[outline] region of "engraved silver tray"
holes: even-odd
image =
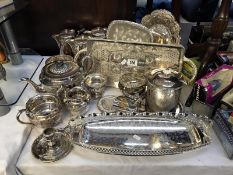
[[[83,147],[103,153],[126,155],[142,156],[176,154],[202,147],[210,143],[210,131],[211,123],[208,118],[192,114],[181,113],[177,114],[165,112],[155,113],[122,113],[110,113],[94,114],[82,119],[73,119],[69,124],[73,131],[73,141],[74,143]]]
[[[92,72],[97,73],[101,73],[107,77],[107,86],[114,87],[118,87],[118,83],[121,76],[122,75],[128,72],[132,72],[132,70],[146,73],[146,71],[150,71],[155,69],[164,68],[171,68],[176,71],[180,72],[182,68],[184,49],[181,45],[175,45],[147,43],[129,42],[109,40],[102,40],[92,39],[88,40],[87,47],[87,51],[93,60],[93,65]]]
[[[153,42],[153,36],[147,27],[144,26],[140,24],[134,22],[122,20],[114,20],[109,24],[107,32],[107,38],[113,40],[129,41],[142,42]]]

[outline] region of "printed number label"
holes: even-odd
[[[137,66],[138,64],[138,60],[132,59],[128,59],[127,64],[129,66]]]

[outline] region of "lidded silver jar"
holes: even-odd
[[[177,107],[179,103],[179,101],[181,89],[184,83],[177,73],[167,70],[162,70],[164,71],[159,71],[154,74],[147,79],[147,87],[146,98],[147,106],[149,109],[149,111],[157,112],[162,111],[170,111]]]

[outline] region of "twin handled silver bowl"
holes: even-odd
[[[44,94],[40,94],[33,97],[28,100],[26,104],[26,108],[24,109],[19,110],[19,111],[16,117],[18,121],[19,122],[23,124],[31,124],[35,126],[43,128],[47,128],[55,126],[61,122],[62,118],[61,119],[62,111],[62,106],[60,100],[53,94],[46,93]],[[29,119],[29,123],[27,120],[27,122],[23,121],[20,117],[23,112],[25,112],[27,117]]]

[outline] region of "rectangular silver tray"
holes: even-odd
[[[114,87],[118,87],[118,83],[121,75],[125,73],[133,70],[137,70],[143,73],[145,73],[155,69],[164,68],[171,68],[176,71],[180,72],[182,68],[184,50],[183,46],[179,45],[171,45],[148,43],[130,42],[109,40],[99,39],[92,39],[87,41],[87,51],[93,60],[94,64],[92,72],[104,74],[107,78],[107,86]]]
[[[109,114],[103,113],[101,114],[95,114],[83,119],[76,119],[75,124],[71,124],[73,127],[73,139],[74,143],[86,148],[94,150],[98,152],[113,154],[130,155],[157,155],[176,154],[195,149],[201,147],[210,143],[210,136],[209,131],[211,122],[206,118],[192,114],[186,114],[182,113],[178,114],[168,113],[140,113],[136,114],[132,113],[125,113]]]

